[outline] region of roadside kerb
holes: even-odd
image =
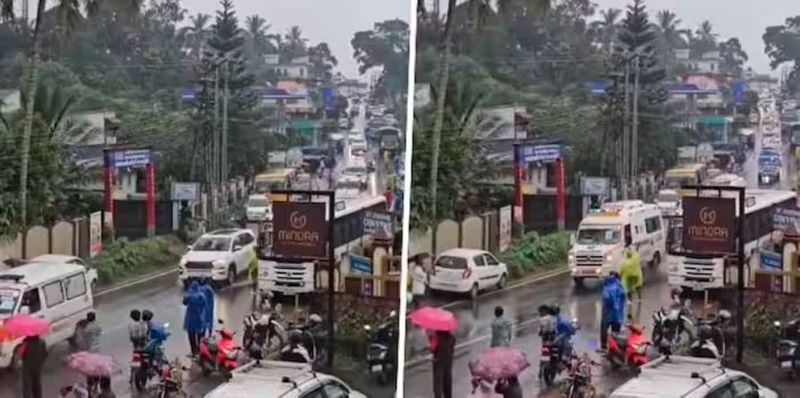
[[[569,269],[558,269],[540,274],[520,282],[507,286],[505,289],[493,291],[478,297],[480,298],[489,297],[500,293],[509,291],[548,279],[560,276],[569,272]],[[485,334],[455,345],[455,352],[490,338],[491,334]],[[411,369],[428,362],[432,360],[432,355],[428,354],[420,358],[414,359],[410,361],[406,361],[405,368]],[[539,322],[539,318],[535,318],[517,323],[512,326],[517,329]],[[438,307],[444,309],[469,300],[460,300],[451,302]]]
[[[106,288],[101,289],[94,294],[95,299],[114,293],[118,293],[153,281],[173,276],[177,277],[180,270],[176,268],[145,275],[146,276],[136,279],[116,285],[112,285]],[[253,283],[245,279],[244,281],[235,282],[235,283],[216,290],[217,292],[221,292],[242,287],[251,285]]]

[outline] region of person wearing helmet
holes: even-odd
[[[670,294],[670,308],[681,308],[684,304],[681,298],[682,290],[679,286],[671,287]]]
[[[298,331],[292,331],[289,335],[289,344],[281,350],[280,357],[282,361],[301,363],[310,363],[311,359],[308,351],[303,344],[303,335]]]
[[[693,343],[690,350],[693,357],[704,358],[717,358],[717,350],[714,344],[714,330],[709,324],[702,324],[698,329],[697,335],[698,339]]]
[[[571,339],[576,332],[575,328],[571,322],[563,317],[560,313],[560,307],[557,303],[550,307],[552,316],[555,318],[556,324],[556,344],[559,346],[562,358],[570,358],[572,349]]]

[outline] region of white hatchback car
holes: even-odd
[[[468,293],[473,300],[480,291],[491,287],[504,288],[507,282],[508,274],[506,264],[502,263],[492,254],[484,250],[460,248],[445,251],[438,256],[434,264],[434,270],[430,277],[430,289],[437,291],[445,291],[463,293]]]

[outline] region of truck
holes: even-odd
[[[640,255],[643,264],[649,263],[652,270],[657,268],[666,252],[666,236],[661,211],[656,204],[646,204],[640,200],[623,201],[606,203],[597,211],[590,213],[580,222],[573,246],[568,253],[568,265],[577,288],[583,286],[585,279],[597,279],[606,277],[613,271],[618,272],[621,266],[625,250],[630,247],[636,247]]]

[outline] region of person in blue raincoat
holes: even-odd
[[[610,327],[613,333],[619,333],[625,317],[626,295],[620,280],[619,274],[615,272],[611,272],[609,276],[605,279],[602,295],[602,319],[600,339],[602,349],[607,349],[608,328]]]
[[[205,299],[204,318],[204,334],[207,334],[209,336],[213,333],[214,321],[215,294],[213,289],[205,280],[200,280],[200,291],[202,292]]]
[[[183,328],[187,332],[189,340],[192,356],[195,357],[199,351],[199,345],[202,334],[206,327],[204,314],[206,306],[206,301],[203,293],[201,292],[199,284],[195,281],[193,281],[184,296],[183,303],[186,307]]]

